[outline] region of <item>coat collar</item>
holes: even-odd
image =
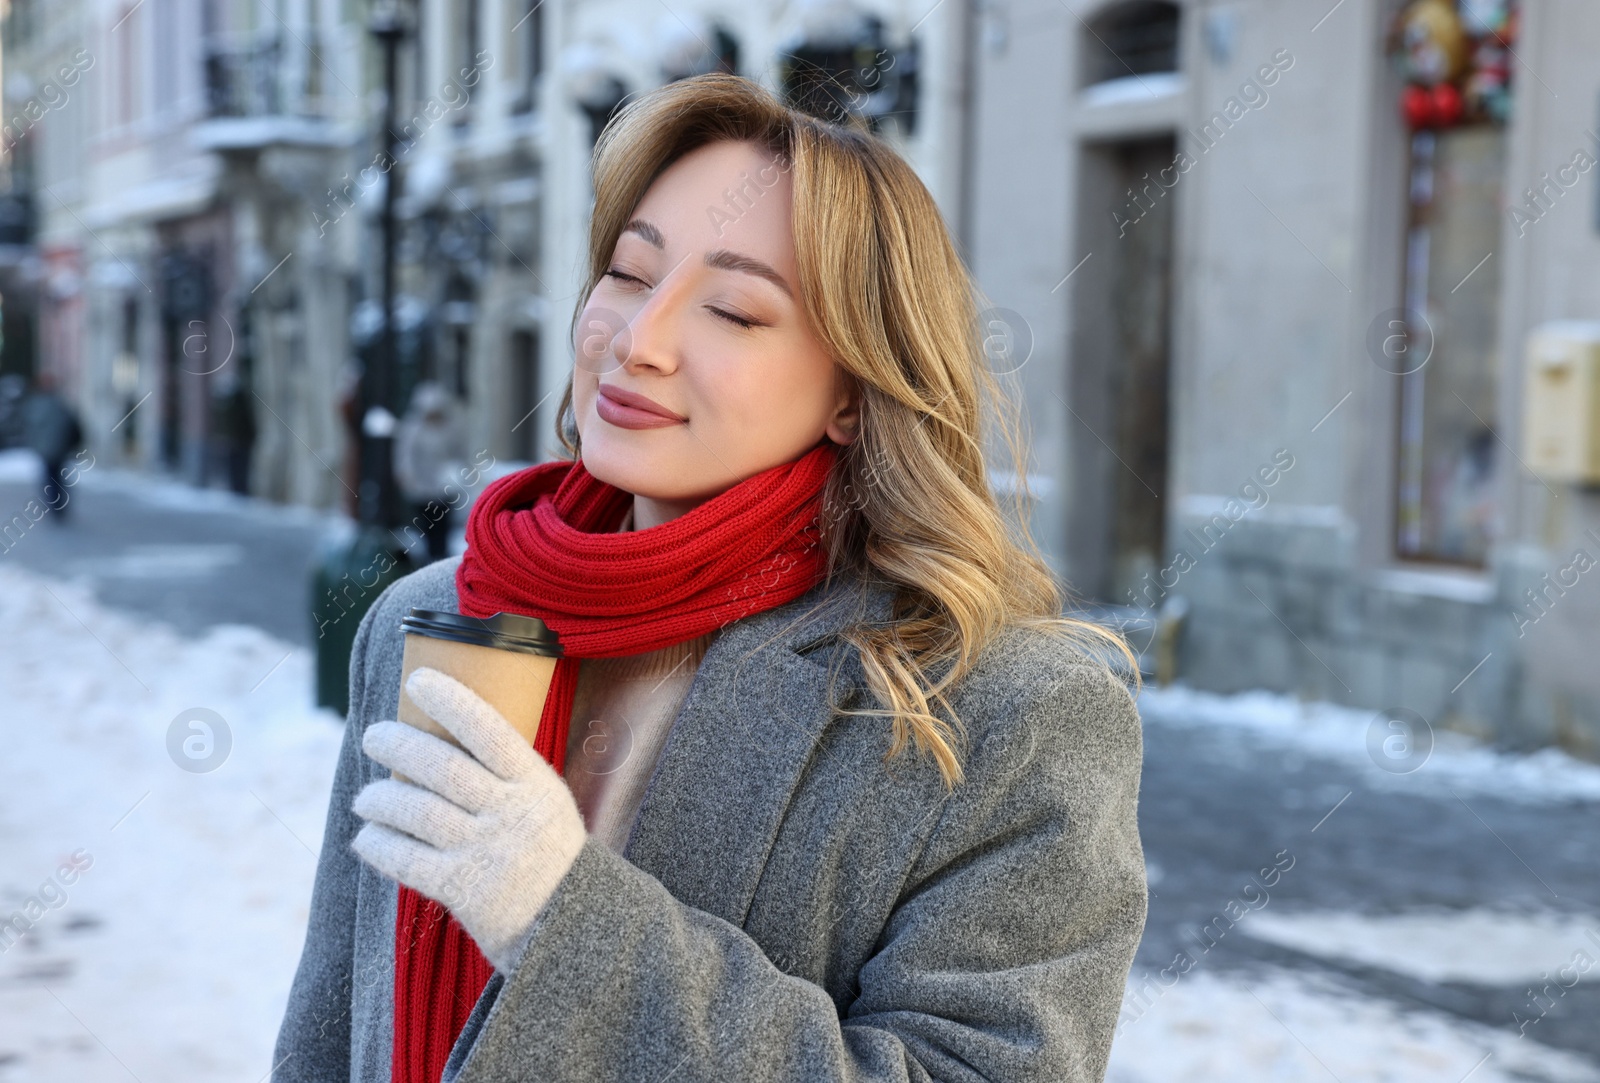
[[[623,854],[629,861],[658,878],[679,900],[742,926],[783,816],[811,753],[834,712],[864,679],[853,650],[822,650],[841,628],[858,620],[878,624],[891,618],[892,590],[845,576],[829,584],[822,581],[796,600],[727,625],[708,648],[656,765]],[[835,684],[833,699],[828,697],[830,678]]]

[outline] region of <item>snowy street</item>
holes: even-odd
[[[325,519],[94,468],[74,490],[71,524],[40,521],[0,559],[0,679],[7,754],[0,758],[0,920],[39,902],[30,930],[0,953],[0,1081],[262,1081],[296,963],[343,719],[314,707],[306,571]],[[1257,694],[1222,698],[1173,687],[1143,694],[1146,757],[1140,816],[1152,891],[1148,926],[1131,978],[1108,1078],[1118,1083],[1298,1081],[1600,1081],[1600,861],[1600,768],[1553,751],[1513,758],[1441,732],[1427,761],[1409,774],[1382,769],[1368,751],[1370,713]],[[8,515],[32,496],[32,459],[0,452],[0,510]],[[182,748],[197,708],[212,725],[211,746]]]

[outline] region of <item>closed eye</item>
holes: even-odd
[[[707,306],[714,315],[743,329],[749,329],[756,326],[766,326],[758,321],[750,320],[713,307]],[[648,284],[637,277],[612,268],[606,271],[602,277],[609,277],[636,286],[648,288]]]
[[[724,311],[714,308],[708,308],[715,315],[733,323],[744,329],[748,329],[757,325],[755,321],[745,319]]]

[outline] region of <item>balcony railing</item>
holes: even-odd
[[[336,59],[310,29],[287,38],[282,35],[238,39],[212,38],[204,47],[204,79],[207,115],[214,118],[274,117],[278,116],[331,117],[333,103],[328,94],[329,84],[338,87],[338,77],[327,68]]]
[[[234,117],[276,115],[282,112],[280,81],[281,41],[273,39],[244,45],[213,41],[206,43],[204,55],[204,76],[208,115],[215,117]]]

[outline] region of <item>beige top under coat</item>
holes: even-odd
[[[564,775],[590,833],[621,854],[657,761],[703,657],[718,633],[714,632],[654,651],[621,657],[581,659],[569,731]],[[631,509],[617,532],[632,530],[633,514]]]

